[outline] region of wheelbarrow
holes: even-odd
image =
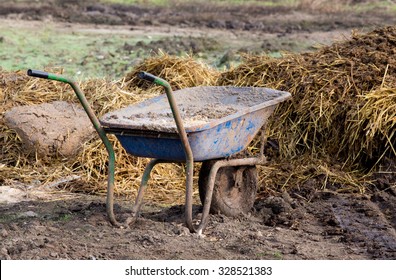
[[[73,89],[98,134],[106,148],[109,155],[106,209],[109,220],[115,226],[123,225],[116,219],[113,208],[114,202],[114,187],[115,155],[112,145],[107,137],[107,133],[114,134],[128,153],[135,156],[153,158],[145,168],[132,212],[133,220],[138,216],[143,201],[143,197],[152,169],[160,163],[186,162],[185,222],[191,232],[202,233],[208,223],[209,213],[223,213],[231,216],[250,211],[255,200],[257,185],[257,176],[256,165],[262,165],[266,163],[264,152],[265,134],[263,129],[277,104],[291,97],[290,93],[267,88],[252,87],[208,86],[186,88],[173,92],[168,82],[149,73],[139,72],[138,77],[163,87],[166,94],[106,114],[99,120],[90,107],[83,93],[74,81],[65,77],[41,71],[31,69],[26,73],[30,76],[68,83]],[[193,162],[202,162],[198,183],[200,198],[203,205],[202,215],[199,222],[194,223],[192,214],[193,174]],[[261,146],[258,155],[252,156],[242,155],[252,140],[261,130]]]

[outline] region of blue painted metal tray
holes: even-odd
[[[267,88],[247,87],[195,87],[174,91],[173,95],[177,103],[194,157],[194,161],[201,161],[227,157],[246,149],[254,137],[266,123],[277,104],[291,97],[290,93]],[[118,139],[129,154],[141,157],[154,158],[173,161],[186,161],[182,143],[179,137],[174,119],[167,99],[165,94],[145,101],[104,115],[100,121],[106,132],[115,134]]]

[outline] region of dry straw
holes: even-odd
[[[138,65],[126,76],[124,88],[128,90],[132,90],[136,87],[147,89],[148,88],[152,88],[152,86],[149,82],[143,81],[137,77],[137,74],[142,71],[148,72],[164,79],[168,81],[174,90],[189,87],[208,85],[214,85],[219,75],[217,71],[202,63],[196,61],[190,56],[181,57],[173,56],[160,52],[159,56],[148,58]]]
[[[372,91],[365,95],[360,96],[364,105],[357,110],[351,113],[348,119],[348,125],[347,130],[353,132],[344,137],[345,145],[349,146],[356,149],[354,153],[350,153],[359,158],[363,152],[365,158],[376,160],[375,164],[378,164],[384,156],[390,154],[396,156],[396,88],[389,88],[383,87],[376,90]],[[359,142],[359,146],[354,144]]]
[[[325,47],[314,53],[290,55],[277,59],[266,56],[245,56],[245,60],[236,68],[220,73],[188,57],[175,57],[163,53],[156,57],[150,57],[136,67],[120,81],[92,80],[81,82],[80,85],[98,117],[109,111],[161,94],[161,87],[152,87],[136,78],[138,71],[146,71],[168,80],[174,89],[203,85],[263,86],[292,92],[293,100],[281,104],[273,115],[267,128],[267,134],[274,149],[266,149],[271,158],[271,164],[260,168],[260,195],[273,194],[288,189],[326,189],[349,192],[364,192],[366,186],[371,184],[369,173],[361,172],[366,167],[375,167],[384,157],[395,158],[396,86],[396,27],[387,27],[365,34],[353,33],[351,39]],[[77,99],[70,87],[61,83],[30,78],[23,73],[0,72],[0,141],[1,145],[0,184],[10,184],[14,180],[29,184],[40,181],[41,184],[50,184],[66,178],[79,178],[62,185],[72,190],[104,194],[107,176],[107,154],[98,137],[84,144],[82,151],[76,158],[68,159],[59,158],[47,160],[24,154],[22,144],[15,132],[5,126],[3,119],[4,112],[15,106],[36,104],[58,100],[64,100],[77,103]],[[185,172],[180,164],[164,164],[155,168],[146,198],[161,204],[183,203]],[[128,155],[114,137],[110,137],[116,151],[116,194],[135,197],[143,170],[149,160]],[[196,165],[194,174],[198,174],[199,164]]]
[[[26,154],[23,148],[22,142],[16,133],[4,124],[4,112],[15,106],[37,104],[61,100],[78,103],[78,100],[70,86],[57,82],[27,77],[25,73],[19,72],[9,72],[1,71],[0,76],[0,104],[1,108],[0,123],[1,160],[0,171],[0,184],[13,184],[17,181],[27,184],[35,184],[50,185],[54,182],[62,182],[62,178],[73,178],[57,185],[59,187],[66,187],[72,191],[102,194],[106,192],[107,168],[108,155],[102,143],[97,137],[88,142],[83,144],[82,151],[76,158],[53,158],[49,159],[39,158],[34,154]],[[98,117],[109,111],[150,98],[162,93],[159,88],[142,90],[136,87],[129,91],[125,79],[120,81],[91,80],[78,83],[95,112]],[[149,200],[164,204],[179,203],[184,202],[184,170],[180,164],[164,164],[156,167],[152,175],[149,190],[146,195]],[[116,193],[130,198],[136,195],[142,173],[149,159],[133,157],[127,154],[115,137],[109,135],[110,140],[113,144],[116,155]],[[191,69],[190,74],[197,78],[201,74],[206,74],[200,68],[196,74]]]
[[[386,154],[395,157],[393,146],[395,126],[389,120],[393,118],[394,111],[386,110],[386,116],[380,110],[394,106],[394,99],[389,95],[390,91],[380,89],[385,86],[396,88],[396,60],[395,56],[396,48],[396,27],[388,27],[361,35],[353,32],[351,40],[336,43],[328,47],[324,47],[317,52],[298,55],[287,55],[281,59],[276,59],[265,56],[247,56],[241,65],[230,71],[223,73],[219,83],[223,85],[228,84],[234,84],[242,86],[266,86],[289,91],[294,96],[292,101],[282,104],[271,119],[268,130],[269,136],[278,140],[282,157],[294,157],[309,151],[312,155],[325,154],[335,156],[340,159],[346,161],[346,165],[364,164]],[[376,124],[382,123],[382,116],[387,118],[386,127],[381,127],[381,133],[374,132],[371,139],[358,137],[367,133],[367,127],[352,124],[360,121],[363,116],[371,118],[366,111],[373,106],[378,106],[373,110],[377,112]],[[380,99],[367,105],[374,91],[378,91],[382,94],[373,94]],[[376,144],[370,145],[367,141]]]

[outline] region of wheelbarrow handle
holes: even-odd
[[[155,83],[156,79],[158,79],[158,77],[154,76],[155,75],[145,72],[139,72],[138,75],[139,78]]]
[[[183,148],[185,153],[186,159],[186,196],[185,211],[186,221],[187,225],[191,232],[195,232],[196,231],[193,225],[192,220],[192,204],[193,182],[193,164],[194,160],[193,155],[188,139],[188,137],[183,124],[178,107],[174,98],[173,93],[171,87],[169,83],[163,79],[146,72],[139,72],[138,77],[164,87],[171,110],[173,115]]]
[[[27,71],[27,75],[30,76],[40,78],[48,79],[49,73],[42,71],[38,70],[34,70],[30,69]]]
[[[99,121],[94,112],[90,106],[85,96],[79,87],[76,82],[69,78],[38,70],[29,69],[27,72],[28,76],[58,81],[69,84],[72,88],[84,109],[91,122],[102,141],[105,146],[109,156],[108,171],[107,201],[106,208],[107,206],[107,213],[111,223],[117,226],[119,225],[115,217],[113,209],[113,201],[115,169],[115,153],[112,145],[108,138],[104,129],[101,125]]]
[[[57,75],[43,71],[30,69],[28,70],[27,71],[27,75],[29,76],[46,79],[58,81],[70,84],[75,91],[81,91],[78,89],[76,89],[76,87],[79,88],[75,85],[74,81],[65,77]],[[82,95],[82,94],[83,93],[79,94]]]

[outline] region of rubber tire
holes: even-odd
[[[249,212],[252,208],[255,201],[258,181],[257,176],[257,170],[255,166],[220,167],[216,176],[212,199],[210,210],[211,214],[216,214],[221,213],[231,217],[236,216],[240,214]],[[216,160],[204,161],[200,170],[198,183],[199,187],[199,194],[202,205],[204,204],[207,187],[209,179],[209,173]]]

